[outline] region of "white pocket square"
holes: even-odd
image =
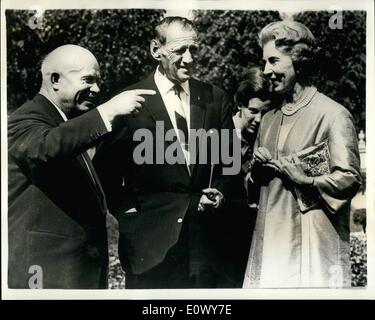
[[[133,208],[128,209],[125,213],[125,214],[132,213],[136,213],[137,212],[136,208],[133,207]]]

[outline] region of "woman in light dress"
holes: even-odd
[[[355,130],[351,115],[348,110],[320,92],[312,85],[311,80],[314,69],[314,54],[316,46],[314,37],[306,25],[293,21],[278,21],[270,24],[263,28],[259,35],[265,63],[264,72],[271,82],[271,91],[281,97],[281,106],[265,114],[260,125],[254,151],[253,164],[248,175],[248,179],[261,185],[258,215],[243,285],[244,288],[286,288],[309,287],[350,287],[351,282],[349,234],[349,221],[350,203],[360,185],[359,156]],[[324,160],[318,167],[319,174],[303,169],[299,155],[308,149],[312,150],[318,145],[325,146],[317,156]],[[302,195],[307,195],[311,202],[304,202]]]

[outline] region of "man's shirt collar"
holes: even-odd
[[[159,66],[156,70],[154,78],[158,88],[161,94],[163,95],[167,93],[171,90],[172,90],[175,84],[159,71]],[[187,95],[190,95],[190,92],[189,81],[185,81],[185,82],[179,84]]]

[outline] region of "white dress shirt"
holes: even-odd
[[[183,89],[180,93],[180,99],[176,94],[174,90],[175,84],[162,74],[158,67],[154,75],[154,80],[163,100],[174,129],[177,133],[178,128],[176,122],[175,115],[175,111],[181,115],[186,118],[188,130],[190,136],[190,93],[189,82],[187,81],[180,83],[181,88]],[[190,174],[190,167],[189,169],[190,159],[190,155],[189,151],[184,148],[182,148],[186,161],[189,172]],[[178,139],[180,137],[177,135]],[[180,109],[182,106],[182,110]]]

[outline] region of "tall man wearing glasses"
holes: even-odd
[[[203,83],[192,78],[198,45],[197,31],[190,20],[180,17],[167,17],[156,26],[154,38],[151,42],[150,49],[152,57],[158,62],[158,66],[152,75],[127,89],[151,89],[157,92],[155,96],[145,97],[144,108],[135,116],[124,123],[122,133],[114,135],[111,141],[103,145],[96,159],[96,165],[103,180],[103,184],[109,198],[110,211],[118,218],[120,232],[119,253],[122,266],[126,272],[126,288],[211,288],[216,286],[215,248],[211,246],[210,229],[216,211],[220,209],[226,195],[227,177],[222,175],[221,164],[215,166],[211,179],[211,163],[194,163],[195,155],[199,154],[200,149],[192,151],[187,138],[194,129],[217,130],[234,128],[227,96],[217,87]],[[167,149],[173,142],[164,140],[157,140],[157,136],[173,129],[184,161],[172,164],[154,159],[158,149]],[[141,163],[135,159],[135,151],[141,142],[136,141],[134,134],[138,129],[146,129],[152,133],[152,163]]]

